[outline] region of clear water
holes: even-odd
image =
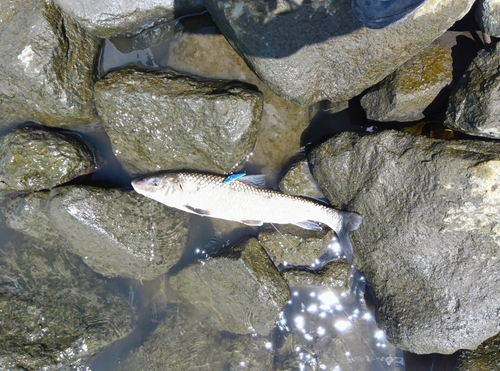
[[[365,293],[367,286],[362,273],[354,270],[348,291],[311,287],[292,287],[292,299],[283,309],[273,336],[255,341],[256,346],[271,353],[286,345],[292,350],[288,354],[297,370],[425,370],[446,370],[452,363],[449,357],[435,355],[417,356],[405,353],[391,345],[375,323],[373,309]],[[147,31],[133,38],[106,40],[101,57],[101,77],[110,71],[133,65],[156,69],[164,68],[209,78],[238,79],[259,85],[255,76],[234,53],[227,61],[222,54],[214,61],[206,58],[217,56],[210,51],[225,42],[207,12],[183,18]],[[289,118],[290,105],[266,90],[266,100],[261,132],[254,152],[245,166],[249,173],[260,171],[274,174],[274,180],[301,146],[317,143],[340,131],[347,130],[365,131],[364,127],[352,124],[354,118],[359,122],[363,122],[355,106],[336,114],[328,114],[317,107],[309,108],[292,107],[294,116],[303,122],[298,125],[283,125]],[[139,314],[135,329],[131,334],[93,357],[82,370],[113,370],[132,351],[141,345],[155,329],[159,319],[163,318],[169,307],[168,295],[176,296],[170,291],[162,298],[158,298],[158,292],[165,289],[163,276],[156,280],[143,282],[122,280],[121,284],[129,287],[128,293],[130,305],[135,306]],[[102,126],[98,125],[77,130],[95,150],[102,163],[101,168],[93,174],[90,183],[97,186],[130,188],[130,177],[123,170],[114,155]],[[199,256],[200,243],[205,256],[218,247],[209,243],[214,228],[207,219],[192,217],[189,245],[183,258],[176,269],[181,269]],[[4,220],[0,220],[0,247],[16,239],[17,234],[5,226]],[[236,241],[244,235],[256,235],[256,229],[242,228],[232,233],[229,239]],[[179,46],[184,50],[195,41],[197,49],[190,53],[179,53]],[[316,354],[313,349],[327,346],[330,351],[321,355]],[[240,364],[237,370],[245,370],[248,366]],[[278,151],[272,151],[279,143]],[[266,88],[259,84],[261,90]]]

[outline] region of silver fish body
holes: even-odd
[[[190,172],[165,172],[133,180],[132,185],[136,192],[169,206],[188,212],[210,217],[240,222],[247,225],[258,226],[264,223],[293,224],[306,229],[317,230],[322,229],[317,222],[325,224],[334,230],[337,235],[344,254],[349,262],[352,262],[353,250],[348,233],[359,228],[363,218],[354,212],[340,211],[311,199],[284,194],[275,190],[258,187],[250,184],[243,178],[227,181],[227,177],[218,175]]]

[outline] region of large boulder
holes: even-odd
[[[104,0],[100,1],[88,0],[77,1],[65,0],[54,0],[54,2],[63,12],[67,14],[90,34],[102,38],[109,38],[116,35],[123,34],[133,34],[138,32],[145,28],[150,27],[156,23],[172,21],[180,14],[190,11],[204,9],[203,0],[185,0],[179,1],[171,0],[167,1],[161,0],[151,0],[138,2],[134,0],[124,0],[120,1],[112,0]]]
[[[75,23],[60,13],[51,1],[36,0],[22,1],[1,0],[0,5],[2,12],[2,25],[0,29],[0,47],[2,51],[0,58],[0,108],[3,123],[17,123],[31,120],[47,126],[70,128],[98,121],[93,98],[93,84],[97,78],[98,54],[101,42],[88,34]]]
[[[377,300],[378,323],[386,332],[393,345],[418,354],[433,353],[451,354],[459,349],[473,349],[500,330],[498,303],[500,299],[496,283],[497,262],[500,257],[500,231],[498,213],[500,198],[498,183],[500,176],[500,144],[468,141],[445,141],[391,131],[361,137],[352,133],[345,133],[331,139],[315,149],[310,156],[314,176],[332,204],[341,205],[360,213],[364,218],[363,226],[351,236],[355,250],[354,265],[364,273],[374,290]]]
[[[134,175],[143,174],[166,169],[201,169],[214,172],[228,172],[251,152],[254,146],[262,112],[262,95],[250,85],[241,83],[218,80],[205,80],[163,72],[145,72],[125,70],[110,74],[96,84],[96,102],[103,124],[118,158],[128,173]]]
[[[205,0],[206,5],[220,29],[263,81],[273,90],[284,98],[305,106],[324,100],[339,102],[350,99],[378,82],[428,45],[468,12],[474,1],[470,0],[427,1],[413,13],[400,22],[379,30],[367,29],[357,19],[351,9],[351,0],[320,0],[297,3],[293,2],[239,1],[227,1]]]
[[[485,33],[491,36],[496,37],[500,37],[500,2],[497,0],[479,0],[478,5],[476,11],[476,18],[481,29]]]
[[[71,180],[79,176],[88,174],[93,172],[97,166],[94,155],[85,143],[76,136],[47,130],[41,127],[33,126],[24,126],[13,130],[0,137],[0,190],[32,191],[47,190]]]
[[[476,136],[500,139],[500,126],[498,118],[500,111],[500,80],[499,76],[500,54],[500,47],[497,47],[490,51],[482,50],[473,61],[459,82],[457,87],[450,97],[446,117],[445,125],[457,131]]]

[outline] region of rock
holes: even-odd
[[[367,114],[367,118],[371,120],[388,122],[393,121],[416,121],[424,118],[424,111],[452,81],[454,73],[454,64],[456,64],[452,57],[452,51],[456,55],[464,56],[464,48],[457,45],[460,38],[468,38],[473,43],[471,33],[448,31],[421,52],[400,67],[362,97],[361,103]],[[457,49],[463,49],[459,53]],[[460,70],[459,75],[464,72]]]
[[[105,128],[117,156],[127,172],[133,175],[149,173],[165,169],[200,169],[213,172],[227,172],[244,159],[254,146],[262,111],[262,98],[260,93],[247,84],[224,81],[211,81],[175,75],[167,72],[143,72],[127,70],[109,74],[106,78],[96,83],[96,103]]]
[[[294,195],[303,196],[319,199],[325,198],[323,193],[312,176],[307,160],[303,160],[292,165],[281,180],[279,185],[280,189],[285,193]]]
[[[498,369],[500,362],[500,338],[496,336],[481,344],[476,350],[470,351],[464,351],[460,354],[458,364],[455,369],[458,371],[488,371]]]
[[[0,254],[0,309],[1,317],[0,336],[1,340],[0,353],[0,368],[6,370],[59,370],[83,367],[92,355],[119,339],[124,337],[132,331],[132,321],[135,317],[134,310],[129,305],[126,296],[121,292],[119,287],[93,272],[76,257],[61,250],[48,247],[33,239],[17,236],[2,245],[2,254]]]
[[[56,232],[47,216],[47,209],[50,191],[42,191],[40,192],[34,192],[12,198],[6,198],[3,202],[2,208],[5,215],[5,224],[10,228],[34,238],[35,240],[40,241],[46,246],[53,247],[57,247],[68,246],[61,240],[60,235]]]
[[[235,370],[242,368],[250,370],[270,370],[273,362],[273,354],[264,348],[264,340],[249,336],[234,336],[230,338],[225,338],[212,328],[202,313],[196,313],[192,308],[181,305],[172,305],[165,318],[158,326],[148,340],[135,351],[129,354],[126,359],[118,364],[117,370],[121,371],[136,370],[153,371],[164,369],[171,371],[181,371],[188,370],[207,371],[228,369]]]
[[[260,232],[258,236],[259,242],[265,249],[276,266],[280,267],[297,266],[317,267],[319,264],[318,258],[328,250],[328,246],[336,234],[332,230],[319,232],[305,230],[298,227],[288,226],[275,226],[276,229],[267,229]]]
[[[97,2],[91,0],[87,0],[75,2],[70,0],[54,0],[54,3],[65,13],[66,13],[79,24],[89,33],[100,38],[109,38],[121,34],[134,34],[157,23],[172,21],[181,14],[186,12],[200,10],[204,8],[203,0],[198,0],[164,1],[154,0],[137,2],[132,0],[127,0],[118,2],[113,0],[105,0]]]
[[[335,102],[347,101],[378,82],[419,52],[467,13],[474,2],[473,0],[451,0],[444,2],[428,0],[418,9],[402,21],[380,30],[373,30],[363,27],[351,11],[351,0],[302,2],[275,2],[271,4],[252,1],[225,1],[205,0],[206,5],[221,31],[242,54],[253,70],[271,89],[284,98],[305,106],[324,100]]]
[[[500,5],[498,0],[480,0],[477,7],[476,12],[476,19],[481,30],[485,33],[491,36],[496,37],[500,37]]]
[[[269,258],[256,239],[252,238],[233,248],[234,256],[213,258],[202,263],[190,266],[183,270],[176,276],[170,278],[171,287],[181,294],[202,313],[206,313],[216,329],[236,334],[250,334],[254,333],[267,336],[276,324],[280,312],[290,296],[288,288]]]
[[[451,94],[446,115],[445,125],[454,130],[466,133],[471,135],[492,138],[500,138],[500,126],[498,122],[498,113],[500,110],[500,96],[498,92],[500,84],[500,79],[498,75],[500,60],[500,50],[497,46],[493,51],[483,51],[479,53],[459,82],[456,90]]]
[[[281,271],[282,276],[289,286],[312,286],[333,288],[331,287],[348,288],[348,280],[351,273],[351,266],[344,260],[340,261],[336,261],[330,262],[318,270],[310,270],[288,269]]]
[[[342,205],[361,214],[365,218],[362,227],[351,236],[355,251],[354,265],[365,274],[374,291],[378,304],[378,325],[387,331],[389,341],[396,346],[417,354],[441,353],[450,354],[460,349],[473,349],[500,330],[497,304],[500,298],[495,282],[500,240],[498,213],[500,196],[497,185],[500,174],[500,144],[468,141],[443,141],[391,131],[361,137],[352,133],[345,133],[331,139],[315,149],[310,156],[314,176],[332,204]]]
[[[35,121],[46,126],[70,128],[96,122],[97,118],[93,97],[93,84],[97,78],[96,74],[100,44],[99,40],[86,34],[84,30],[60,13],[50,1],[35,0],[25,1],[10,1],[2,0],[1,6],[4,10],[0,32],[0,47],[2,51],[0,58],[0,108],[3,123],[17,123],[27,121]]]
[[[82,257],[83,261],[97,272],[109,277],[117,276],[148,280],[153,279],[165,273],[179,260],[187,241],[187,214],[164,206],[133,192],[108,189],[102,189],[85,186],[72,186],[53,189],[48,207],[48,217],[53,227],[70,245],[70,251]]]
[[[0,137],[0,190],[34,191],[50,189],[80,176],[91,173],[97,169],[94,155],[85,143],[75,136],[48,130],[41,127],[25,126],[13,130]]]

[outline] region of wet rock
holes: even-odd
[[[488,340],[479,346],[476,350],[470,351],[465,351],[460,354],[458,364],[455,369],[458,371],[488,371],[498,369],[500,362],[500,338],[497,336]]]
[[[248,336],[237,336],[226,339],[213,329],[202,313],[198,313],[189,307],[172,305],[165,318],[158,326],[153,333],[143,345],[131,354],[117,366],[119,371],[135,370],[154,371],[161,369],[176,371],[192,370],[207,371],[228,369],[269,370],[272,364],[272,353],[265,349],[265,339]]]
[[[280,312],[290,296],[288,288],[269,258],[256,239],[252,238],[243,242],[234,248],[235,254],[231,257],[221,257],[209,259],[201,264],[193,265],[183,270],[176,276],[170,278],[171,286],[202,312],[208,315],[215,328],[237,334],[245,334],[254,333],[267,336],[274,327]]]
[[[494,37],[500,37],[500,8],[499,4],[497,0],[480,0],[477,7],[476,12],[476,19],[478,23],[481,30],[487,34]]]
[[[2,208],[5,215],[5,224],[12,229],[32,237],[37,240],[42,242],[45,246],[56,247],[67,246],[65,241],[61,241],[59,234],[54,229],[47,215],[47,210],[50,192],[48,191],[34,192],[11,198],[6,198],[3,202]]]
[[[336,234],[332,230],[319,232],[305,230],[298,227],[285,225],[287,226],[275,226],[275,229],[267,229],[260,232],[258,238],[260,243],[265,249],[276,266],[301,266],[314,267],[319,265],[318,258],[330,248],[328,246]]]
[[[279,186],[281,191],[288,194],[303,196],[319,199],[321,199],[325,197],[322,191],[317,184],[313,177],[309,168],[309,164],[307,160],[303,160],[292,165],[288,170],[281,180]]]
[[[2,24],[0,31],[0,47],[2,51],[0,58],[0,109],[3,123],[15,123],[27,121],[35,121],[46,126],[70,128],[96,122],[97,116],[93,99],[93,83],[97,79],[96,70],[100,41],[86,34],[84,30],[60,13],[50,1],[33,0],[27,1],[6,1],[1,2],[3,11]]]
[[[116,286],[93,272],[76,257],[59,249],[53,249],[33,240],[18,235],[2,246],[0,257],[0,311],[1,315],[0,338],[0,369],[11,370],[54,370],[71,369],[84,365],[93,354],[132,332],[132,321],[135,316],[133,309],[128,305],[127,298]]]
[[[221,31],[242,54],[253,70],[271,89],[284,98],[305,106],[324,100],[339,102],[348,100],[381,80],[443,33],[456,21],[466,14],[475,1],[469,0],[450,0],[445,3],[428,0],[412,14],[400,22],[379,30],[366,29],[355,17],[349,0],[304,2],[300,3],[278,2],[266,5],[260,2],[248,1],[235,1],[225,2],[206,0],[206,5]],[[303,33],[296,30],[308,30]]]
[[[354,265],[363,272],[372,286],[378,301],[378,325],[386,330],[390,341],[398,347],[419,354],[437,353],[450,354],[459,349],[473,349],[485,340],[500,331],[500,320],[497,314],[497,304],[500,298],[495,281],[497,262],[499,257],[500,230],[498,226],[498,211],[500,196],[497,185],[500,174],[500,145],[496,143],[436,140],[410,134],[388,131],[380,134],[361,137],[352,133],[342,134],[326,142],[312,152],[310,158],[313,168],[313,174],[331,202],[359,212],[364,218],[363,226],[351,236],[355,251]]]
[[[204,5],[202,0],[161,1],[157,0],[153,0],[137,2],[132,0],[127,0],[118,2],[113,0],[105,0],[97,2],[91,0],[87,0],[75,2],[70,0],[54,0],[54,3],[65,13],[66,13],[92,35],[102,38],[107,38],[121,34],[134,34],[157,23],[170,21],[182,14],[192,11],[203,9]]]
[[[499,92],[500,80],[498,75],[500,60],[500,50],[497,46],[494,50],[480,52],[458,83],[457,89],[451,94],[447,111],[445,125],[454,130],[477,136],[493,138],[500,138],[500,126],[498,122],[498,113],[500,110],[500,96]]]
[[[470,42],[474,42],[470,33],[462,33],[448,31],[421,52],[412,58],[383,80],[375,87],[370,90],[361,100],[361,104],[366,111],[368,119],[378,121],[417,121],[424,117],[424,111],[444,90],[452,81],[454,73],[461,75],[463,71],[453,71],[457,61],[452,59],[452,51],[457,57],[464,58],[465,52],[461,46],[464,42],[458,40],[468,37]]]
[[[79,176],[91,173],[96,169],[95,157],[86,144],[75,136],[56,132],[33,126],[26,126],[15,129],[0,137],[0,190],[34,191],[51,189],[56,186],[67,182]]]
[[[201,169],[214,172],[227,172],[244,159],[254,146],[262,111],[262,98],[260,93],[247,84],[224,81],[213,81],[175,75],[171,73],[150,73],[128,70],[110,73],[106,78],[96,83],[96,103],[105,128],[117,156],[127,172],[133,175],[148,173],[164,169]]]
[[[148,280],[153,279],[165,273],[179,260],[187,241],[187,214],[164,206],[131,191],[126,191],[79,186],[72,186],[53,189],[48,207],[48,217],[53,227],[70,245],[70,250],[81,257],[86,264],[96,271],[108,277],[118,276]]]
[[[300,286],[333,287],[340,287],[347,288],[348,284],[348,280],[351,273],[351,266],[344,260],[339,261],[335,261],[328,263],[319,269],[315,270],[310,270],[288,269],[281,271],[281,274],[289,286]]]

